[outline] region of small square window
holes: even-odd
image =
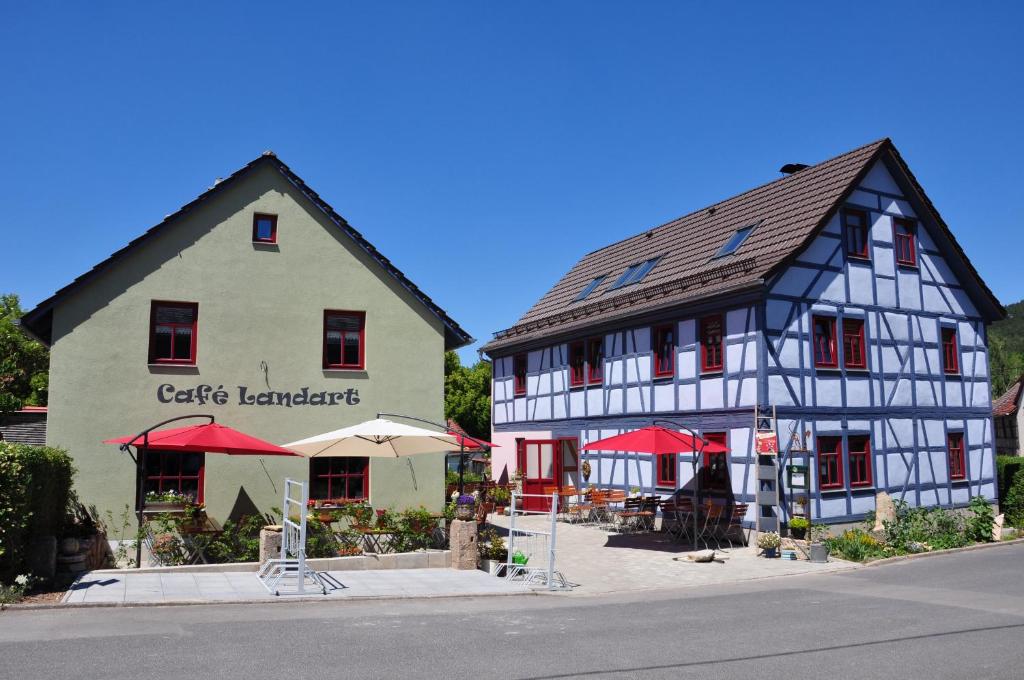
[[[252,241],[258,243],[276,243],[277,229],[277,216],[275,215],[256,213],[253,219],[253,232]]]
[[[339,311],[326,310],[324,314],[324,345],[323,368],[328,369],[363,370],[365,366],[365,312]]]
[[[162,302],[153,301],[151,305],[149,363],[160,363],[194,365],[196,361],[198,303]]]

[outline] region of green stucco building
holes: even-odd
[[[170,216],[22,317],[23,327],[51,348],[48,444],[69,449],[78,468],[76,486],[83,502],[117,512],[134,502],[135,469],[129,456],[101,440],[138,432],[162,420],[185,414],[213,414],[218,422],[278,444],[372,419],[380,412],[400,413],[443,423],[443,352],[472,341],[466,332],[272,153],[268,151]],[[165,454],[147,456],[146,487],[150,490],[178,489],[199,496],[213,518],[221,519],[280,506],[283,478],[310,478],[314,496],[367,497],[376,508],[441,507],[445,456],[440,454],[401,459],[327,459],[313,463],[303,458]]]

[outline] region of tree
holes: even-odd
[[[47,405],[49,351],[41,344],[31,339],[16,326],[15,321],[23,315],[17,294],[0,295],[0,413],[18,410],[25,405]]]
[[[471,367],[463,366],[456,352],[445,352],[445,416],[459,423],[470,436],[487,439],[490,435],[490,397],[491,363],[482,359]]]
[[[1010,350],[1007,346],[1007,341],[1002,337],[994,334],[989,336],[989,364],[992,396],[994,400],[1002,395],[1010,386],[1024,374],[1024,355]]]

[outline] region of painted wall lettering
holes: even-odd
[[[276,391],[251,392],[248,386],[237,386],[237,404],[243,406],[284,406],[290,408],[294,406],[323,406],[356,405],[360,403],[358,389],[350,388],[344,391],[311,391],[309,387],[303,387],[294,392]],[[172,384],[165,383],[158,386],[156,396],[159,403],[194,404],[200,405],[211,404],[222,406],[228,404],[229,394],[220,384],[215,390],[212,385],[202,384],[195,387],[178,389]]]

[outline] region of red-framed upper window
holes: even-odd
[[[836,319],[832,317],[814,316],[812,320],[814,365],[820,368],[838,368],[838,359],[836,349]]]
[[[848,208],[841,212],[847,253],[850,257],[869,259],[868,217],[867,213],[861,210]]]
[[[701,365],[702,372],[722,371],[723,367],[723,317],[719,315],[704,316],[700,321]]]
[[[676,342],[676,324],[670,324],[656,327],[653,332],[654,362],[654,377],[670,377],[675,374]]]
[[[851,488],[860,487],[869,487],[873,485],[870,438],[868,435],[854,435],[848,437],[849,477]]]
[[[276,243],[277,231],[277,215],[258,213],[254,213],[253,220],[252,241],[256,243]]]
[[[581,386],[585,383],[586,366],[585,345],[584,341],[577,341],[569,344],[569,383],[571,387],[576,387]]]
[[[527,356],[524,352],[513,356],[513,371],[514,395],[522,395],[526,394],[527,388]]]
[[[943,363],[943,369],[946,374],[959,374],[959,355],[956,328],[942,328],[941,335],[941,339]]]
[[[152,301],[151,312],[149,363],[161,363],[195,365],[197,352],[197,329],[198,303]]]
[[[845,368],[862,369],[867,368],[864,329],[864,321],[860,319],[844,318],[842,323],[843,331],[844,364]]]
[[[703,457],[704,479],[702,483],[710,490],[727,490],[730,485],[730,479],[727,452],[713,452],[705,451]],[[727,437],[726,432],[705,432],[700,435],[705,441],[726,447]]]
[[[823,490],[843,488],[842,443],[842,438],[834,436],[825,436],[817,438],[818,460],[818,475],[819,489]]]
[[[962,433],[948,433],[947,438],[949,476],[951,480],[962,480],[966,479],[966,461]]]
[[[338,499],[343,500],[364,500],[368,499],[369,483],[369,457],[318,457],[310,459],[310,498],[318,500]]]
[[[895,258],[898,264],[906,266],[916,266],[916,223],[912,220],[901,218],[894,218],[893,223]]]
[[[604,337],[592,338],[587,341],[587,384],[600,384],[603,382],[604,348]]]
[[[323,369],[333,369],[363,370],[365,366],[365,312],[325,310],[324,317]]]
[[[146,494],[172,492],[192,498],[195,503],[204,503],[205,453],[188,453],[172,451],[147,450],[145,456],[145,471],[144,490]]]

